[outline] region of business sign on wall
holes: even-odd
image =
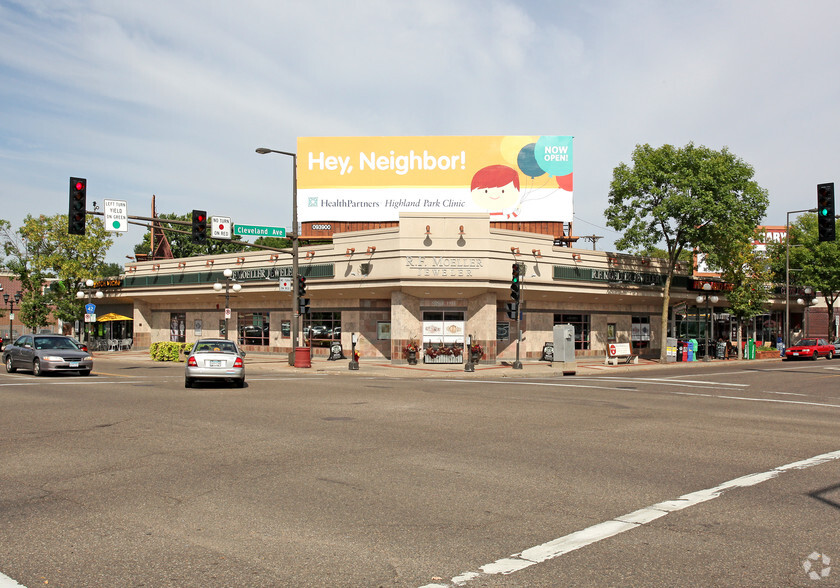
[[[438,136],[434,137],[351,137],[299,138],[297,155],[298,217],[301,222],[335,221],[354,222],[399,220],[399,212],[488,213],[492,221],[540,221],[571,222],[573,218],[573,136]]]

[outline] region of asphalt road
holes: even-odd
[[[683,369],[545,379],[372,377],[362,372],[323,374],[250,369],[244,390],[212,385],[184,390],[182,366],[111,360],[97,363],[92,377],[34,377],[28,373],[0,374],[0,585],[77,587],[96,586],[355,586],[805,586],[840,585],[840,566],[833,572],[826,560],[840,555],[840,361],[749,363],[720,362]]]

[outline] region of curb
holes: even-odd
[[[246,359],[246,365],[251,373],[283,373],[299,375],[354,375],[358,377],[433,378],[485,379],[496,378],[572,378],[576,376],[607,375],[636,372],[654,369],[687,370],[702,366],[736,364],[740,365],[781,361],[781,358],[747,360],[739,359],[686,362],[677,362],[662,364],[657,361],[640,359],[638,364],[605,365],[599,361],[578,361],[576,373],[564,375],[564,371],[547,362],[523,362],[523,370],[514,370],[508,361],[497,364],[475,364],[475,372],[465,372],[462,365],[451,367],[419,365],[414,366],[386,363],[377,360],[359,361],[359,370],[348,370],[349,360],[330,361],[325,358],[312,358],[310,368],[298,368],[288,365],[287,354],[260,354],[251,352]],[[155,364],[146,351],[101,351],[93,353],[94,361],[123,361]],[[179,362],[170,364],[174,367],[183,365]]]

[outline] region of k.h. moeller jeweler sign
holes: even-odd
[[[405,256],[406,267],[415,275],[419,277],[474,277],[474,271],[483,267],[483,259],[479,258],[470,258],[439,256]]]

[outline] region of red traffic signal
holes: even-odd
[[[191,241],[196,244],[205,244],[207,240],[207,218],[206,211],[200,210],[193,210],[192,213],[191,236]]]
[[[86,179],[71,177],[69,183],[68,233],[75,235],[85,235],[86,211]]]

